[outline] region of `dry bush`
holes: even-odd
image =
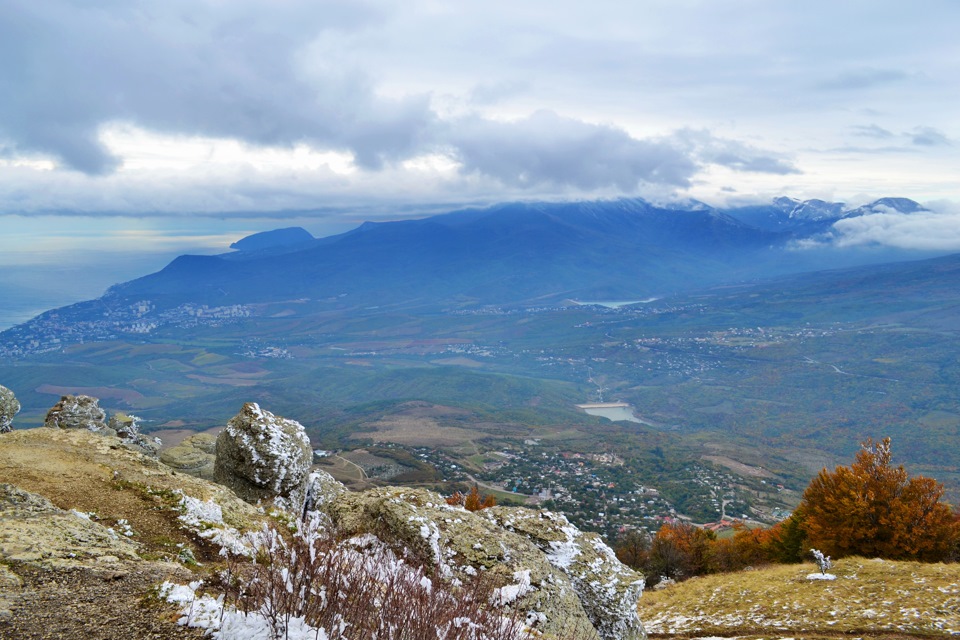
[[[458,491],[446,499],[447,504],[454,506],[462,506],[466,509],[472,512],[491,507],[496,506],[497,503],[495,495],[489,494],[484,496],[479,493],[478,487],[474,485],[468,494],[464,494]]]
[[[257,612],[271,622],[278,638],[284,638],[293,618],[302,618],[313,627],[325,629],[331,638],[350,640],[517,640],[530,637],[520,613],[495,606],[494,591],[498,586],[483,573],[467,582],[458,583],[440,578],[436,572],[413,566],[398,558],[372,535],[345,541],[315,525],[303,525],[296,533],[286,536],[272,529],[265,529],[257,539],[254,559],[232,558],[219,586],[225,595],[225,603],[245,612]]]

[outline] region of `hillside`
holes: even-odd
[[[712,636],[745,638],[776,637],[920,637],[957,635],[960,631],[960,564],[923,564],[851,557],[835,562],[830,572],[837,576],[836,581],[808,580],[807,575],[818,572],[814,564],[776,566],[737,573],[699,577],[644,594],[638,607],[650,637],[683,637]]]
[[[203,578],[215,589],[214,573],[224,566],[218,550],[231,528],[254,529],[271,520],[220,486],[179,473],[137,453],[122,448],[115,439],[87,432],[44,428],[0,435],[0,637],[26,639],[58,637],[135,638],[198,638],[200,632],[177,625],[180,606],[156,597],[162,582],[185,583]],[[696,578],[643,594],[637,610],[651,637],[690,637],[695,636],[752,637],[925,637],[956,634],[960,625],[960,565],[927,565],[850,557],[834,563],[835,582],[806,580],[814,565],[783,566]],[[382,498],[427,496],[431,494],[382,490],[343,496],[338,517],[369,512],[386,521],[401,514],[429,515],[431,506],[400,502],[389,508]],[[486,520],[507,516],[518,531],[526,527],[516,511],[506,510]],[[457,529],[462,548],[468,549],[477,531]],[[217,504],[222,511],[220,523],[201,520],[213,517],[210,506],[194,511],[204,504]],[[456,545],[453,531],[443,531],[442,544]],[[461,517],[477,525],[484,521],[460,510]],[[404,505],[420,511],[390,511]],[[493,547],[505,543],[504,532]],[[361,519],[352,526],[368,527]]]
[[[224,640],[283,638],[328,638],[326,630],[348,640],[446,638],[453,640],[642,640],[644,633],[635,609],[644,578],[622,564],[596,534],[580,532],[558,513],[494,506],[475,514],[427,490],[386,487],[351,493],[324,472],[308,472],[310,449],[301,425],[247,404],[217,441],[217,476],[234,489],[182,474],[149,457],[126,449],[119,438],[83,429],[44,428],[0,434],[0,637],[196,638],[171,622],[218,631]],[[290,594],[303,599],[301,605],[290,605]]]

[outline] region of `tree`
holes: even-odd
[[[867,439],[850,467],[839,466],[832,472],[823,469],[805,490],[799,510],[800,524],[806,534],[808,544],[836,557],[851,555],[932,561],[946,559],[956,539],[956,527],[950,508],[941,501],[944,490],[941,484],[932,479],[920,476],[911,479],[902,466],[892,467],[890,438],[877,443]]]
[[[651,543],[649,535],[639,531],[631,529],[622,534],[617,540],[614,546],[614,550],[616,555],[619,560],[631,568],[644,570],[649,559],[649,555]]]
[[[462,506],[469,511],[476,511],[487,508],[492,507],[496,505],[496,497],[491,494],[484,496],[480,494],[477,485],[474,485],[469,493],[465,495],[458,491],[451,496],[446,498],[446,502],[451,505],[457,505]]]
[[[714,555],[715,533],[686,522],[665,523],[654,536],[650,551],[650,570],[655,574],[677,579],[683,579],[715,572],[717,568]]]

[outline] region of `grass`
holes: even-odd
[[[871,635],[909,634],[914,635],[960,635],[960,564],[929,564],[885,561],[879,559],[847,558],[836,562],[830,572],[838,576],[835,581],[807,580],[806,576],[817,571],[813,564],[783,565],[756,570],[697,578],[657,591],[643,593],[638,612],[652,636],[714,635],[718,636],[821,635],[830,636],[844,634]]]

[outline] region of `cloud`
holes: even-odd
[[[900,82],[913,77],[913,75],[902,70],[894,69],[864,68],[845,72],[819,83],[816,87],[823,90],[838,91],[848,91],[861,90]]]
[[[960,251],[960,206],[939,203],[937,211],[922,211],[906,214],[890,211],[840,220],[833,225],[834,244],[843,247],[869,245],[881,245],[905,249],[940,251]]]
[[[911,134],[913,144],[920,146],[948,146],[952,143],[947,136],[942,132],[932,127],[915,127]]]
[[[0,82],[0,132],[20,150],[50,153],[70,168],[92,175],[108,174],[120,164],[99,139],[99,127],[112,122],[128,122],[153,131],[231,137],[262,145],[292,145],[302,141],[353,152],[361,166],[377,168],[387,161],[408,156],[434,118],[425,95],[388,98],[378,95],[371,80],[348,60],[305,58],[303,53],[379,19],[378,13],[363,2],[336,1],[272,3],[268,8],[254,2],[219,3],[172,0],[161,9],[149,2],[110,2],[108,6],[54,1],[42,3],[15,0],[0,7],[0,57],[18,64],[4,64]]]
[[[706,130],[685,129],[675,133],[672,137],[680,147],[685,149],[702,163],[722,166],[736,171],[784,175],[802,173],[798,168],[780,154],[769,152],[738,141],[716,137]]]
[[[623,130],[609,125],[596,125],[561,116],[549,111],[540,111],[526,118],[508,122],[494,121],[476,117],[460,120],[448,133],[453,153],[466,173],[480,173],[494,177],[510,186],[529,187],[547,184],[567,185],[586,190],[613,187],[632,192],[642,183],[648,183],[687,186],[691,177],[697,172],[697,166],[685,153],[669,143],[635,139]]]
[[[469,101],[474,104],[479,105],[488,105],[497,103],[505,99],[521,94],[530,89],[531,83],[527,81],[515,80],[503,80],[503,81],[488,83],[480,83],[473,87],[469,94]]]
[[[875,124],[869,125],[859,125],[851,127],[855,136],[879,139],[889,139],[895,137],[894,133]]]

